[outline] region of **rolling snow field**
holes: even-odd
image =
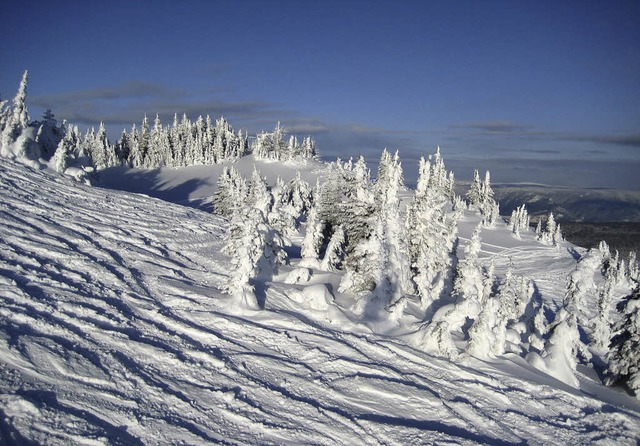
[[[340,274],[310,269],[310,277],[297,277],[296,239],[290,251],[291,262],[255,292],[265,304],[261,312],[236,308],[220,289],[229,272],[229,258],[221,253],[227,221],[210,213],[139,194],[87,186],[48,171],[34,169],[0,157],[0,445],[88,445],[249,444],[396,445],[441,444],[635,445],[640,439],[640,402],[619,387],[605,387],[594,369],[578,365],[579,388],[574,388],[531,366],[515,352],[487,361],[463,355],[456,363],[438,357],[415,341],[423,322],[411,313],[411,302],[399,326],[374,329],[355,318],[350,297],[337,292]],[[516,272],[534,281],[543,300],[553,310],[563,299],[568,277],[582,251],[564,242],[560,249],[538,243],[530,231],[517,240],[501,221],[496,228],[483,230],[481,258],[493,259],[498,277],[512,264]],[[466,244],[480,218],[468,211],[459,223],[460,241]]]

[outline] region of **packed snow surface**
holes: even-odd
[[[640,436],[640,403],[619,388],[605,388],[593,370],[578,367],[579,389],[570,387],[531,366],[518,355],[508,354],[488,362],[468,357],[455,362],[439,358],[408,342],[421,321],[404,321],[401,329],[377,334],[351,316],[347,297],[337,293],[338,274],[291,266],[256,291],[266,308],[254,312],[236,309],[219,289],[228,273],[229,259],[220,253],[226,222],[208,213],[140,195],[85,186],[69,179],[0,159],[0,444],[258,444],[636,444]],[[551,306],[563,296],[567,276],[576,264],[570,252],[547,247],[527,238],[514,239],[504,227],[483,232],[483,256],[493,258],[498,273],[513,264],[517,272],[535,280],[541,295]],[[468,238],[477,221],[461,222],[460,236]]]

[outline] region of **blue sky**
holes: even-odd
[[[640,1],[300,1],[4,2],[0,33],[0,94],[3,99],[14,96],[23,69],[30,69],[29,102],[32,118],[38,118],[44,108],[85,128],[104,120],[111,135],[157,112],[167,124],[176,111],[195,118],[200,114],[225,115],[233,126],[254,132],[272,129],[277,121],[299,136],[313,134],[324,158],[362,154],[373,161],[384,147],[398,149],[410,180],[418,157],[440,146],[447,164],[461,180],[470,178],[474,168],[491,170],[494,182],[524,181],[573,186],[640,189]]]

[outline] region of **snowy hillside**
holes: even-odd
[[[436,356],[420,341],[423,328],[416,300],[410,301],[398,324],[386,328],[358,320],[351,295],[337,292],[341,274],[310,267],[308,281],[298,269],[300,237],[293,239],[289,265],[282,266],[276,276],[255,289],[265,308],[256,312],[236,307],[235,300],[219,291],[231,271],[229,258],[220,252],[227,222],[211,214],[140,195],[91,187],[0,158],[0,444],[314,444],[636,444],[640,436],[640,403],[619,387],[605,388],[594,369],[578,365],[576,389],[531,366],[518,352],[485,361],[464,354],[454,361]],[[552,312],[563,299],[568,277],[582,251],[543,245],[527,232],[518,239],[502,223],[482,231],[480,258],[494,261],[496,275],[503,278],[509,266],[535,282],[539,296]],[[458,220],[460,243],[467,245],[480,218],[468,211]]]

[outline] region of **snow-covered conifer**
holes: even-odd
[[[504,321],[497,317],[500,304],[497,298],[490,297],[483,302],[482,309],[469,330],[469,339],[466,351],[471,355],[480,358],[488,358],[504,352]]]
[[[271,197],[271,205],[267,220],[284,238],[286,246],[291,246],[290,237],[293,236],[296,228],[296,220],[298,216],[290,201],[290,196],[288,196],[285,183],[279,176],[275,184],[271,189],[270,193]]]
[[[308,183],[301,178],[300,171],[297,171],[295,177],[289,182],[284,190],[283,198],[289,207],[289,211],[296,221],[296,228],[299,221],[307,212],[311,206],[311,189]]]
[[[479,302],[483,292],[484,287],[482,277],[482,271],[478,261],[478,257],[481,247],[481,225],[478,225],[475,229],[471,239],[465,248],[465,258],[459,262],[456,271],[456,276],[454,282],[454,294],[459,301],[472,299]]]
[[[610,385],[618,382],[622,382],[635,393],[636,398],[640,400],[640,284],[636,283],[636,287],[630,295],[618,305],[618,309],[622,314],[622,320],[616,325],[615,334],[611,340],[607,357],[609,362],[605,384]]]
[[[361,296],[365,296],[376,289],[378,295],[387,293],[390,289],[390,284],[384,274],[384,270],[388,263],[385,242],[386,237],[384,232],[385,226],[382,218],[378,216],[371,232],[367,238],[361,240],[356,246],[354,250],[353,265],[348,268],[342,279],[340,286],[340,292],[348,291]],[[386,295],[387,301],[390,296]]]
[[[596,349],[602,350],[606,348],[611,340],[613,320],[611,312],[614,302],[613,289],[618,279],[618,262],[614,260],[606,243],[602,241],[599,246],[598,250],[600,251],[602,258],[601,268],[604,279],[602,283],[598,286],[597,309],[595,316],[592,321],[592,327],[591,338]]]
[[[273,198],[268,188],[265,178],[260,173],[256,167],[254,166],[250,184],[249,185],[249,205],[261,211],[264,215],[268,215],[271,209],[273,202]]]
[[[589,317],[585,312],[587,308],[588,296],[594,296],[597,291],[594,281],[594,272],[599,269],[602,263],[602,253],[597,249],[590,249],[578,262],[574,270],[569,276],[568,284],[563,303],[563,307],[572,315],[576,315],[576,319],[582,326],[587,326]]]
[[[323,243],[323,231],[325,226],[323,221],[319,219],[317,209],[314,205],[308,212],[305,235],[301,247],[301,255],[303,259],[307,263],[317,260],[320,256],[320,250]]]
[[[26,103],[28,78],[28,71],[25,71],[22,78],[17,92],[10,109],[3,120],[3,127],[0,137],[0,155],[7,157],[37,160],[40,155],[39,147],[35,140],[36,138],[36,130],[28,126],[30,120]]]
[[[473,179],[469,190],[467,193],[467,198],[470,205],[479,206],[482,202],[482,184],[480,178],[479,173],[477,169],[475,169],[473,175]]]
[[[556,314],[554,320],[549,327],[549,338],[545,344],[542,356],[546,364],[546,368],[559,379],[578,388],[578,382],[574,374],[580,356],[585,361],[591,360],[591,354],[586,346],[580,339],[579,325],[586,325],[586,317],[584,313],[586,306],[586,294],[594,289],[593,278],[594,272],[601,262],[601,254],[599,250],[592,248],[578,263],[570,276],[563,304]]]
[[[459,357],[459,351],[452,337],[449,324],[446,320],[439,320],[423,326],[417,335],[420,337],[419,344],[421,344],[427,348],[434,349],[438,355],[453,361]]]
[[[225,217],[231,217],[240,211],[243,207],[247,205],[248,199],[248,186],[246,181],[233,166],[229,167],[225,166],[217,182],[217,189],[213,195],[214,212]]]
[[[547,371],[558,379],[574,387],[578,387],[579,383],[575,375],[579,355],[586,361],[590,360],[591,355],[586,346],[580,339],[578,327],[577,317],[569,311],[565,307],[561,307],[549,329],[549,337],[545,344],[544,349],[541,355],[546,365]]]
[[[345,238],[345,233],[342,226],[338,226],[332,234],[326,249],[324,257],[321,264],[322,269],[330,271],[334,271],[340,267],[343,258]]]
[[[301,156],[303,160],[314,158],[316,155],[316,146],[315,141],[310,137],[312,136],[307,136],[303,141],[301,149]]]
[[[526,209],[524,204],[513,211],[510,219],[509,226],[510,229],[516,237],[516,238],[520,238],[520,231],[526,231],[529,226],[529,217]]]
[[[40,154],[43,159],[48,160],[52,157],[56,150],[59,143],[65,135],[66,123],[64,122],[59,126],[54,114],[49,108],[43,114],[41,121],[35,121],[29,124],[32,127],[38,128],[38,134],[36,138],[36,141],[40,149]]]
[[[429,183],[432,175],[429,161],[421,158],[419,168],[419,176],[415,195],[406,212],[405,227],[406,241],[412,272],[412,279],[420,296],[422,309],[427,309],[432,302],[437,299],[445,286],[445,282],[451,274],[453,242],[454,238],[450,237],[450,227],[447,223],[445,214],[442,208],[445,199],[442,191]]]

